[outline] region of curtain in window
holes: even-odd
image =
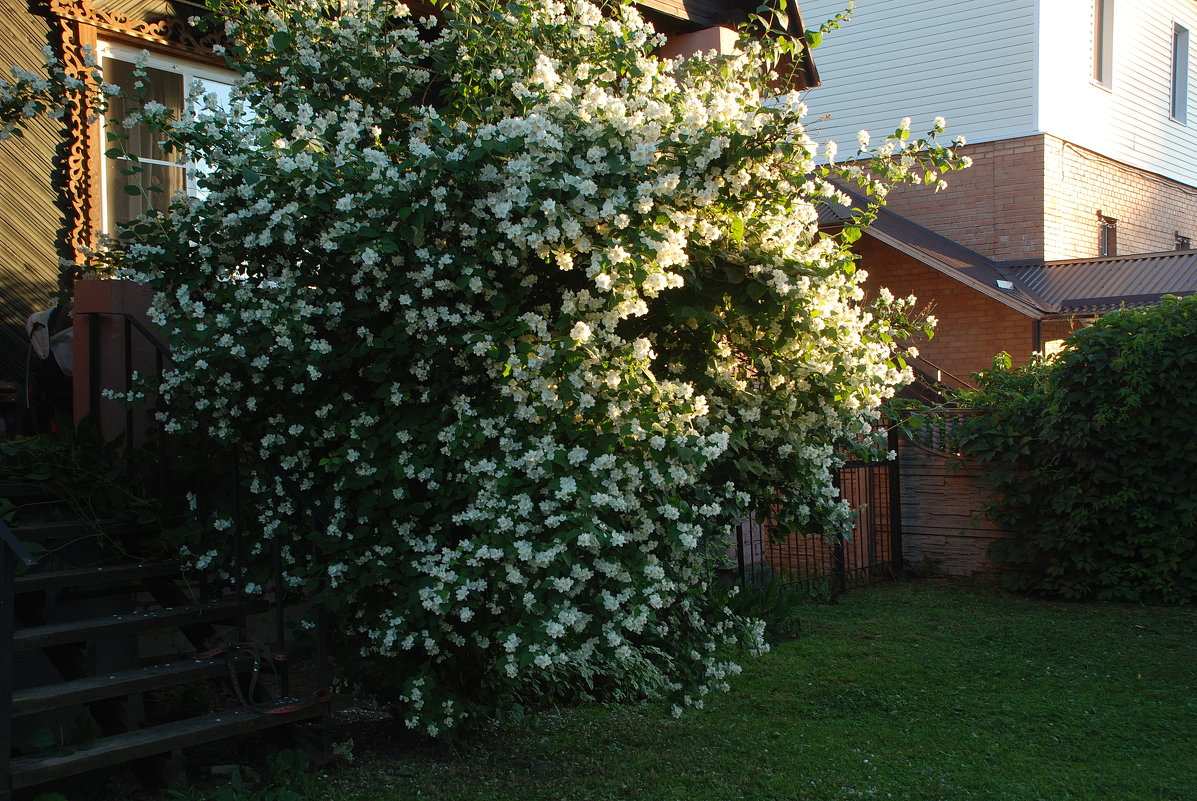
[[[140,103],[112,97],[107,115],[105,150],[116,146],[137,159],[136,163],[128,158],[109,159],[105,166],[104,192],[106,196],[108,226],[111,233],[116,223],[127,221],[151,209],[165,210],[175,193],[183,191],[186,185],[186,168],[178,163],[179,153],[166,153],[160,146],[160,137],[140,123],[128,129],[121,123]],[[182,76],[163,70],[147,67],[147,86],[146,101],[157,101],[179,114],[183,108],[184,89]],[[136,79],[133,74],[134,64],[106,57],[103,66],[105,81],[132,90]],[[130,185],[138,186],[140,194],[131,194],[124,188]],[[134,174],[124,174],[135,168],[141,169]]]

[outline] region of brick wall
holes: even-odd
[[[1100,226],[1098,213],[1117,219],[1117,255],[1173,251],[1177,232],[1197,241],[1197,189],[1119,163],[1054,137],[1044,138],[1046,186],[1044,205],[1044,257],[1049,260],[1090,257],[1100,255]]]
[[[887,204],[893,211],[995,260],[1036,259],[1043,254],[1044,148],[1043,136],[1031,136],[966,146],[963,150],[975,161],[971,168],[945,176],[949,188],[936,194],[924,186],[898,188],[891,195]]]
[[[973,168],[946,176],[950,186],[943,192],[933,194],[925,187],[903,187],[894,191],[888,205],[892,210],[995,260],[1067,259],[1099,256],[1101,228],[1097,213],[1117,219],[1117,254],[1122,255],[1173,250],[1177,232],[1197,242],[1197,189],[1120,163],[1047,134],[969,145],[962,151],[974,158]]]
[[[1080,318],[1070,318],[1066,319],[1049,320],[1041,322],[1041,340],[1044,349],[1049,355],[1059,347],[1059,341],[1066,337],[1072,332],[1086,326],[1091,321]]]
[[[930,306],[930,312],[939,319],[938,334],[930,341],[917,343],[921,355],[944,370],[965,380],[971,373],[988,368],[995,354],[1004,350],[1013,356],[1017,365],[1028,361],[1033,348],[1033,322],[1030,317],[979,291],[865,235],[856,245],[861,267],[867,270],[869,276],[865,285],[866,299],[871,299],[882,286],[888,287],[896,296],[917,295],[920,309]]]

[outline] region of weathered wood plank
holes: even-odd
[[[935,452],[902,441],[899,451],[901,460],[903,552],[907,561],[914,563],[924,562],[937,572],[953,575],[992,575],[998,570],[988,557],[988,549],[993,542],[1006,538],[1010,535],[984,513],[985,506],[993,494],[993,487],[982,464]]]
[[[228,675],[230,659],[234,670],[252,664],[252,658],[247,654],[233,652],[228,658],[194,659],[145,667],[14,691],[11,715],[19,717],[58,708],[193,682]]]
[[[15,592],[20,593],[83,586],[101,586],[125,583],[132,584],[144,579],[179,574],[180,566],[178,562],[143,562],[145,563],[103,565],[91,567],[29,573],[15,578]]]
[[[61,139],[58,123],[43,118],[33,119],[24,136],[0,143],[0,380],[23,381],[27,344],[23,323],[33,311],[47,307],[57,286],[59,271],[57,244],[60,229],[64,223],[52,177],[55,155]],[[43,17],[30,13],[27,0],[0,0],[0,70],[6,71],[12,64],[35,70],[42,64],[41,48],[50,42],[50,26]]]
[[[13,789],[21,789],[79,773],[181,748],[233,737],[264,729],[319,716],[325,711],[326,704],[318,704],[283,714],[260,714],[248,709],[239,708],[139,730],[101,739],[90,749],[65,755],[13,759],[11,763]]]
[[[234,601],[223,601],[202,606],[173,607],[121,615],[116,614],[101,618],[56,623],[19,629],[13,636],[13,650],[19,652],[61,644],[87,641],[111,635],[126,634],[232,619],[240,614],[249,614],[262,611],[266,605],[262,602],[248,602],[239,604]]]

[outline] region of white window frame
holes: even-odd
[[[1170,118],[1182,124],[1188,124],[1189,67],[1190,53],[1190,36],[1188,28],[1174,21],[1173,25],[1170,92]]]
[[[1114,30],[1115,0],[1094,0],[1093,11],[1093,67],[1090,80],[1096,85],[1108,89],[1112,89],[1114,50]]]
[[[108,58],[133,64],[146,53],[148,57],[146,66],[181,76],[185,98],[190,97],[192,86],[196,80],[232,85],[239,76],[234,72],[199,63],[171,57],[152,51],[148,51],[118,43],[101,40],[97,43],[97,51],[102,68],[104,58]],[[111,172],[116,166],[111,158],[101,158],[100,182],[101,218],[101,230],[107,232],[112,230],[107,189],[111,176]],[[197,175],[194,163],[172,162],[149,158],[140,158],[140,163],[184,168],[186,172],[185,189],[188,195],[195,195],[198,189],[196,179]],[[106,120],[100,119],[102,144],[102,153],[108,150]]]

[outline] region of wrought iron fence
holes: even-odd
[[[880,463],[848,462],[837,472],[836,484],[856,515],[852,536],[845,540],[833,540],[817,534],[786,530],[771,519],[750,518],[735,529],[735,555],[738,580],[745,586],[761,586],[771,581],[806,585],[813,594],[835,596],[849,588],[889,579],[897,574],[903,564],[900,499],[899,465],[895,460]]]

